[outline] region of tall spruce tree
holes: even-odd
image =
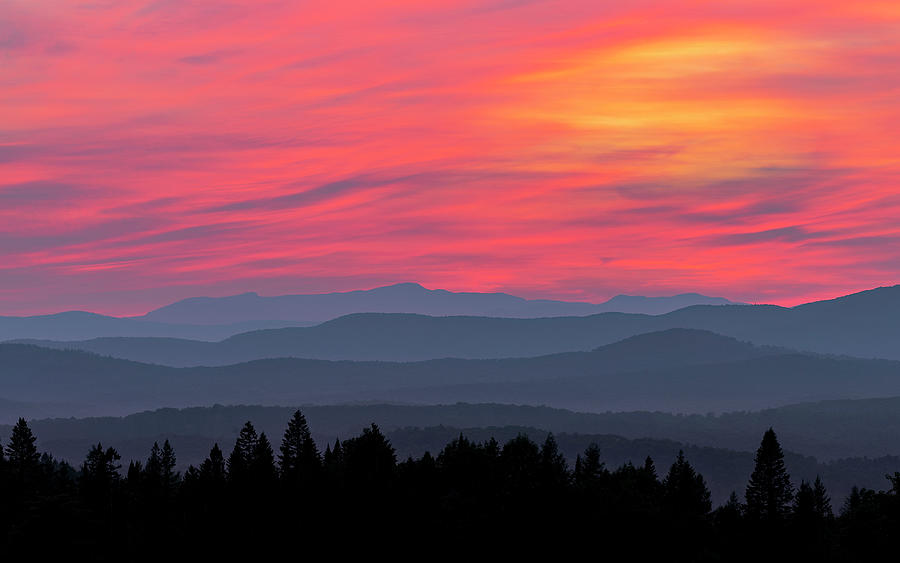
[[[585,450],[583,454],[577,456],[576,461],[574,475],[574,480],[577,487],[584,489],[595,489],[600,483],[602,478],[607,472],[605,465],[601,460],[601,454],[599,446],[595,443],[591,443]]]
[[[813,490],[815,510],[816,514],[821,518],[826,519],[832,519],[834,515],[832,510],[831,499],[819,475],[817,475],[813,485]]]
[[[230,455],[227,462],[228,474],[229,480],[236,483],[244,481],[249,477],[250,469],[250,465],[259,439],[255,429],[250,421],[247,421],[241,430]]]
[[[253,448],[249,462],[250,475],[253,481],[258,487],[269,488],[277,481],[277,472],[275,464],[275,456],[271,445],[264,431],[259,436]]]
[[[704,478],[685,459],[683,451],[679,451],[678,455],[663,482],[663,490],[664,500],[671,513],[681,518],[699,518],[707,516],[712,508],[710,492],[706,485]]]
[[[19,482],[32,482],[37,476],[37,471],[39,464],[40,456],[35,445],[36,439],[24,418],[19,418],[13,429],[6,449],[7,457],[6,462],[10,475]]]
[[[296,487],[315,479],[321,468],[322,462],[306,420],[301,411],[297,410],[289,422],[282,441],[279,458],[279,469],[282,480],[291,487]]]
[[[158,442],[154,442],[147,461],[144,465],[142,475],[142,481],[150,490],[155,491],[161,486],[162,480],[162,466],[161,451]]]
[[[558,445],[552,433],[549,433],[541,448],[540,455],[540,477],[542,486],[554,489],[559,489],[563,488],[569,484],[570,476],[566,460],[563,454],[559,452]]]
[[[165,440],[164,444],[160,453],[160,480],[163,490],[170,495],[177,485],[180,478],[179,473],[175,470],[176,466],[176,458],[174,450],[168,440]]]
[[[783,519],[790,513],[793,496],[793,489],[784,462],[784,454],[773,429],[769,428],[764,435],[755,457],[755,466],[750,478],[745,494],[746,502],[745,510],[748,517],[768,521],[774,521]]]

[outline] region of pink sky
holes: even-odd
[[[450,290],[510,292],[524,296],[600,301],[618,293],[661,295],[693,290],[744,301],[789,304],[900,282],[900,6],[897,2],[717,1],[626,2],[510,0],[470,1],[380,1],[0,0],[0,314],[28,314],[78,308],[113,314],[137,314],[182,297],[255,291],[271,294],[349,290],[408,280]]]

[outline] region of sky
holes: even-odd
[[[469,1],[0,0],[0,314],[31,314],[77,309],[122,315],[139,314],[180,298],[256,291],[267,295],[351,290],[407,281],[458,291],[504,291],[528,297],[601,301],[620,293],[658,295],[695,291],[742,301],[793,304],[900,282],[900,5],[897,1],[581,1],[501,0]]]

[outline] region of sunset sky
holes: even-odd
[[[695,291],[743,301],[792,304],[900,282],[900,1],[539,1],[0,0],[0,314],[35,314],[76,308],[112,314],[138,314],[182,297],[258,291],[262,294],[306,293],[368,288],[406,280],[457,291],[504,291],[528,297],[602,301],[617,293],[658,295]]]

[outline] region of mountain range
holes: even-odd
[[[815,302],[791,308],[768,305],[696,305],[659,315],[604,313],[581,317],[557,317],[526,319],[459,316],[435,317],[412,314],[357,313],[312,326],[262,330],[239,334],[215,343],[173,338],[105,338],[67,342],[32,340],[21,341],[51,348],[83,350],[113,357],[177,367],[220,366],[268,358],[286,357],[330,360],[415,361],[440,358],[482,359],[524,357],[588,350],[640,334],[677,328],[690,328],[708,331],[761,345],[770,345],[817,353],[900,360],[900,285],[861,292],[832,300]]]
[[[200,297],[183,300],[137,317],[115,317],[80,311],[28,317],[0,317],[0,341],[18,339],[77,340],[106,337],[161,337],[216,341],[242,332],[266,328],[309,326],[350,314],[367,312],[420,314],[436,316],[455,316],[468,315],[507,318],[582,316],[612,311],[648,314],[660,314],[688,306],[700,304],[718,305],[732,303],[726,299],[690,293],[666,297],[617,296],[602,304],[545,300],[529,300],[502,293],[456,293],[444,290],[431,290],[411,282],[367,290],[337,293],[264,297],[251,293],[219,298]]]
[[[331,361],[289,358],[260,360],[221,367],[174,368],[105,357],[79,351],[49,349],[25,344],[0,344],[0,386],[5,400],[35,404],[46,410],[52,404],[62,405],[60,414],[122,414],[150,408],[245,403],[272,405],[365,401],[422,403],[491,402],[543,405],[597,412],[612,410],[660,410],[701,413],[764,408],[798,402],[900,395],[900,362],[826,356],[755,345],[705,331],[674,329],[632,337],[588,352],[573,352],[528,358],[472,360],[440,359],[416,362]]]
[[[219,298],[201,297],[186,299],[152,311],[140,318],[155,322],[179,324],[232,324],[251,321],[300,321],[308,323],[322,322],[353,313],[410,313],[434,316],[481,316],[507,318],[529,318],[591,315],[606,312],[624,312],[650,314],[662,314],[688,306],[701,304],[712,305],[732,304],[728,299],[691,293],[662,297],[620,295],[600,304],[539,299],[530,300],[504,293],[453,292],[441,289],[428,289],[416,283],[402,283],[368,290],[320,294],[288,295],[265,297],[253,292]]]

